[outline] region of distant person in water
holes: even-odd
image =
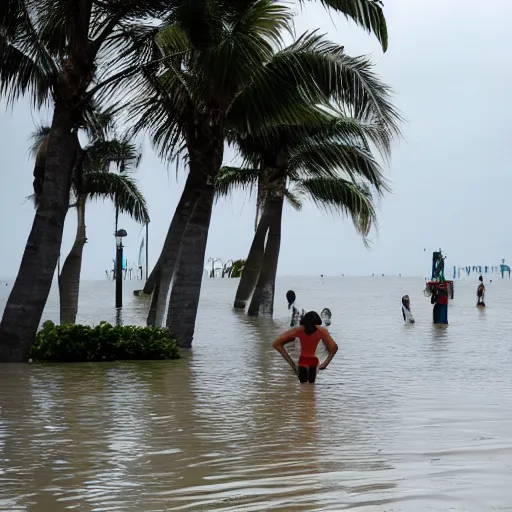
[[[329,308],[325,308],[320,312],[320,317],[322,321],[322,325],[326,327],[330,327],[331,323],[332,314]]]
[[[291,311],[291,318],[290,327],[294,327],[299,325],[301,320],[306,312],[303,308],[299,307],[296,303],[296,295],[293,290],[289,290],[286,294],[286,298],[288,302],[288,307]]]
[[[416,322],[415,321],[410,309],[410,300],[408,295],[404,295],[402,298],[402,311],[404,322],[412,324]]]
[[[301,383],[314,383],[316,379],[317,370],[325,370],[335,355],[338,349],[337,345],[331,337],[327,329],[321,326],[322,321],[318,313],[311,311],[304,315],[300,321],[300,326],[291,329],[277,338],[273,344],[273,348],[275,348],[289,364],[297,375]],[[297,366],[284,347],[288,343],[292,342],[298,337],[300,344],[300,354]],[[320,342],[323,342],[329,353],[324,362],[320,364],[316,351]]]
[[[294,327],[299,325],[301,320],[306,313],[305,309],[298,306],[296,302],[296,295],[293,290],[289,290],[286,294],[286,298],[288,302],[288,309],[291,309],[291,318],[290,327]],[[321,312],[320,316],[322,321],[322,325],[326,327],[331,325],[332,314],[329,308],[324,308]]]
[[[480,282],[477,288],[477,296],[478,300],[477,301],[477,306],[484,307],[485,307],[484,297],[485,295],[485,286],[483,283],[483,278],[480,274],[479,278],[479,282]]]

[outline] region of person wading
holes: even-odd
[[[321,326],[322,321],[319,315],[314,311],[310,311],[304,315],[300,321],[300,326],[287,331],[277,338],[273,344],[273,348],[277,350],[292,368],[297,375],[301,383],[309,382],[314,383],[316,379],[317,370],[325,370],[337,352],[338,346],[332,338],[326,328]],[[293,341],[298,337],[300,344],[300,354],[297,366],[284,347],[288,343]],[[316,350],[320,342],[323,342],[329,353],[324,362],[320,364],[316,354]]]
[[[479,279],[479,284],[477,288],[477,306],[481,307],[485,307],[484,297],[485,295],[485,286],[483,283],[483,278],[480,274]]]

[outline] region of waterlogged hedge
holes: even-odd
[[[127,326],[114,326],[106,322],[102,322],[98,325],[93,327],[79,324],[56,325],[50,321],[46,321],[43,325],[31,347],[30,356],[33,361],[48,362],[82,362],[128,360],[155,360],[176,359],[180,358],[180,352],[175,342],[170,336],[166,329],[149,327]]]

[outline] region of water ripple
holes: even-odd
[[[479,511],[512,509],[512,493],[508,484],[512,465],[512,351],[510,345],[512,283],[507,280],[488,283],[487,311],[475,310],[475,282],[456,283],[456,299],[450,307],[450,326],[446,329],[432,326],[430,301],[422,296],[423,280],[400,278],[325,278],[325,285],[314,279],[279,280],[275,320],[251,319],[230,309],[236,280],[206,280],[204,285],[194,348],[180,362],[165,362],[0,366],[0,511],[215,511],[222,512],[279,511],[285,512],[358,510],[362,512],[452,510]],[[287,288],[294,288],[302,303],[319,310],[328,305],[334,314],[331,332],[340,345],[340,352],[327,371],[321,373],[316,386],[301,386],[269,345],[274,337],[287,327],[287,308],[283,297]],[[114,296],[112,282],[83,283],[80,322],[115,321],[115,310],[106,308]],[[143,323],[147,301],[132,297],[128,287],[123,317],[126,322]],[[417,323],[413,326],[402,325],[399,298],[409,293]],[[56,318],[58,302],[54,290],[44,318]]]

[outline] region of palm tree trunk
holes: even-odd
[[[262,266],[248,311],[248,316],[257,316],[260,314],[273,315],[275,284],[280,249],[281,237],[281,225],[284,200],[284,193],[287,179],[283,178],[276,187],[276,191],[271,191],[272,196],[268,200],[268,213],[270,218],[269,229],[263,260]]]
[[[75,241],[64,263],[59,279],[60,319],[61,325],[75,323],[78,307],[80,280],[83,251],[84,246],[86,242],[85,209],[85,199],[83,196],[78,199],[76,206],[77,210],[77,229]]]
[[[207,186],[198,202],[190,219],[183,237],[181,252],[172,288],[167,317],[166,325],[180,348],[190,348],[192,343],[203,275],[206,247],[214,197],[214,190],[213,186]]]
[[[270,217],[267,210],[267,206],[265,205],[255,233],[253,239],[240,280],[237,290],[233,307],[236,309],[245,309],[246,304],[255,288],[262,265],[265,248],[265,241],[269,225]]]
[[[160,265],[160,260],[161,256],[160,256],[148,277],[145,284],[143,289],[143,293],[148,294],[152,294],[158,281],[158,276]],[[162,254],[167,243],[168,243],[167,238],[170,234],[170,228],[168,234],[165,241],[162,250]]]
[[[158,283],[153,287],[153,292],[151,293],[150,306],[146,322],[146,325],[152,327],[156,326],[156,313],[160,287]]]
[[[69,198],[71,183],[71,176],[77,152],[78,144],[77,134],[72,131],[72,112],[56,105],[53,116],[51,133],[49,137],[44,184],[39,206],[36,212],[16,280],[6,305],[0,325],[0,362],[19,362],[28,360],[30,346],[37,332],[50,290],[60,252],[65,219],[69,206]]]
[[[191,171],[188,177],[181,197],[176,209],[163,246],[161,254],[153,272],[155,276],[155,284],[152,290],[153,294],[147,320],[147,326],[161,326],[163,323],[166,309],[170,286],[174,275],[176,263],[179,259],[183,236],[188,222],[198,201],[198,192],[196,184],[197,180],[204,181],[201,177],[196,175]]]
[[[166,321],[166,325],[180,347],[187,348],[191,346],[194,332],[204,268],[205,255],[215,191],[213,182],[222,164],[224,149],[224,138],[215,124],[211,125],[207,119],[203,119],[198,123],[194,123],[187,138],[187,147],[189,155],[189,166],[190,170],[186,185],[195,199],[194,207],[189,218],[181,241],[178,262],[174,277]]]
[[[266,188],[266,178],[263,174],[258,180],[257,189],[256,214],[255,212],[255,223],[254,228],[256,233],[256,231],[260,221],[265,203],[265,199],[267,191]]]

